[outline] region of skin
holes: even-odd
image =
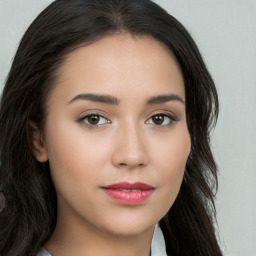
[[[57,80],[47,103],[47,116],[44,131],[35,130],[34,139],[35,155],[38,161],[49,161],[52,178],[57,193],[58,205],[57,225],[54,233],[45,246],[54,256],[66,256],[70,255],[83,256],[91,255],[120,256],[149,256],[151,244],[155,224],[165,215],[172,205],[179,191],[191,145],[190,137],[187,127],[185,111],[185,92],[183,78],[177,61],[164,45],[149,36],[132,36],[126,33],[105,37],[87,46],[81,47],[70,53],[59,70]],[[120,203],[106,194],[101,187],[121,181],[139,181],[155,186],[153,194],[143,202],[133,205]],[[82,99],[73,99],[78,95],[87,93],[114,96],[119,104],[111,104]],[[163,103],[145,104],[148,99],[155,96],[171,94],[178,96],[181,100],[173,99]],[[97,126],[90,124],[89,114],[101,115],[100,121]],[[156,115],[161,115],[163,122],[157,123]]]

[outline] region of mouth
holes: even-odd
[[[153,192],[155,188],[155,187],[152,186],[145,183],[139,182],[131,183],[133,182],[121,182],[102,187],[102,188],[105,193],[112,198],[123,204],[137,204],[147,199]]]

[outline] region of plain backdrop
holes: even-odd
[[[220,98],[220,114],[218,124],[213,135],[213,140],[212,144],[219,167],[219,189],[216,202],[218,217],[219,237],[222,248],[226,256],[256,256],[256,250],[256,153],[254,148],[256,144],[256,40],[256,0],[157,0],[156,2],[183,23],[193,36],[216,83]],[[35,17],[52,1],[48,0],[0,0],[0,90],[1,90],[20,39],[25,30]]]

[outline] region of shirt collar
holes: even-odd
[[[166,251],[166,249],[164,237],[161,229],[158,223],[157,223],[155,227],[155,228],[152,241],[151,248],[151,256],[167,256]]]

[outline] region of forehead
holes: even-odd
[[[81,93],[84,89],[96,93],[120,93],[119,97],[128,96],[131,91],[136,91],[137,93],[150,94],[148,95],[163,93],[170,93],[170,89],[184,97],[184,87],[182,74],[179,65],[177,61],[171,52],[164,44],[149,36],[134,36],[127,33],[107,36],[89,45],[79,47],[68,55],[58,71],[56,86],[56,91],[70,89],[71,94]]]

